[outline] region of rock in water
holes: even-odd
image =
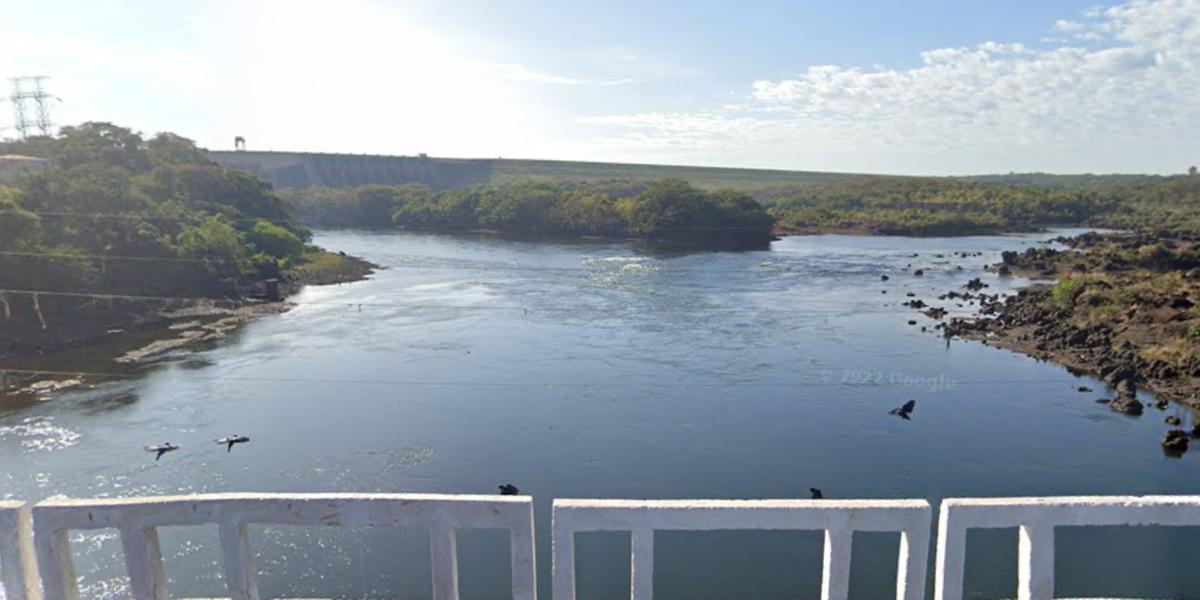
[[[1189,438],[1186,432],[1181,429],[1174,429],[1167,432],[1162,443],[1162,447],[1169,452],[1182,454],[1187,450],[1189,442]]]
[[[1139,416],[1143,413],[1143,405],[1137,401],[1136,397],[1129,395],[1121,395],[1109,403],[1110,410],[1130,415]]]
[[[1166,417],[1165,422],[1167,425],[1177,426],[1181,424],[1181,420],[1177,417],[1172,415]]]

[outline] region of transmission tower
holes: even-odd
[[[51,134],[52,125],[49,112],[49,100],[54,97],[45,91],[42,82],[48,77],[42,76],[11,78],[12,90],[10,97],[14,107],[15,119],[15,128],[20,138],[24,139],[29,137],[31,130],[35,129],[40,135],[47,136]],[[30,103],[35,117],[30,117]]]

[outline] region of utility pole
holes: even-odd
[[[42,82],[48,77],[42,76],[9,78],[13,89],[9,98],[13,104],[15,116],[15,128],[20,139],[25,139],[29,137],[33,129],[43,136],[51,135],[52,124],[49,112],[49,100],[54,97],[45,91]],[[33,116],[29,115],[32,107]]]

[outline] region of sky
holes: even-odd
[[[7,0],[0,24],[0,78],[45,74],[56,124],[108,120],[149,134],[171,130],[212,149],[231,149],[235,135],[246,137],[248,149],[469,157],[537,158],[928,175],[1022,172],[1183,172],[1200,158],[1200,0],[1010,0],[718,1],[434,0],[222,0],[172,1]],[[11,109],[0,114],[0,138],[15,135]]]

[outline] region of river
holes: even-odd
[[[829,498],[923,498],[1079,494],[1200,493],[1200,451],[1175,459],[1160,452],[1164,413],[1151,409],[1140,419],[1117,414],[1093,401],[1106,393],[1102,383],[1014,353],[971,342],[945,341],[920,312],[900,305],[908,292],[932,305],[967,311],[935,298],[979,275],[994,293],[1028,283],[982,271],[1006,249],[1018,250],[1061,233],[951,238],[814,236],[785,238],[758,252],[685,252],[625,240],[512,240],[493,236],[321,231],[314,242],[385,266],[367,282],[305,289],[293,311],[256,320],[214,347],[176,356],[139,377],[66,393],[0,415],[0,496],[23,499],[237,491],[296,492],[343,491],[490,493],[510,481],[535,499],[541,593],[549,597],[549,504],[554,497],[649,498],[804,498],[816,486]],[[429,598],[429,545],[425,532],[326,528],[254,528],[264,596]],[[655,594],[664,598],[809,598],[819,596],[821,536],[818,532],[659,533],[656,549]],[[1059,531],[1058,596],[1200,597],[1193,564],[1200,542],[1194,530],[1105,528]],[[224,595],[216,528],[164,529],[163,548],[174,597]],[[1017,532],[1002,530],[969,535],[967,583],[971,597],[1014,597]],[[578,574],[581,598],[628,598],[628,535],[581,535]],[[507,541],[503,533],[485,530],[460,537],[463,598],[507,597]],[[125,585],[115,533],[72,536],[86,598],[122,597]],[[856,535],[852,596],[881,598],[894,583],[897,535]],[[158,462],[141,447],[163,440],[184,446]],[[253,439],[227,453],[212,440],[235,432]],[[887,413],[910,398],[918,402],[911,421]],[[1191,424],[1193,415],[1174,405],[1166,411]]]

